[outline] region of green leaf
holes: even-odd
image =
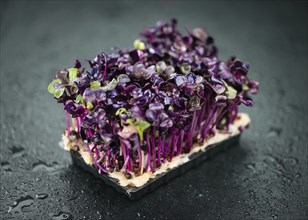
[[[138,50],[144,50],[145,48],[145,46],[144,41],[143,43],[140,39],[136,39],[134,42],[134,48]]]
[[[235,98],[237,94],[237,90],[236,90],[231,86],[230,86],[223,80],[222,80],[224,84],[227,89],[225,92],[225,93],[227,97],[227,99],[235,99]]]
[[[65,90],[65,87],[56,88],[55,85],[57,84],[61,84],[61,80],[60,79],[56,79],[52,81],[48,86],[48,92],[54,95],[54,97],[59,98],[62,96]]]
[[[127,119],[126,122],[127,123],[130,125],[136,126],[135,125],[135,120],[131,119]]]
[[[94,81],[90,83],[90,88],[91,90],[95,90],[99,88],[101,85],[102,84],[98,81]]]
[[[56,98],[60,98],[63,94],[65,90],[65,87],[63,87],[59,89],[56,89],[54,95]]]
[[[85,105],[85,101],[82,95],[80,94],[76,97],[75,102],[77,103],[81,103],[84,107]]]
[[[78,92],[78,88],[76,84],[74,84],[70,86],[68,95],[70,96],[77,93]]]
[[[117,116],[121,114],[125,114],[127,111],[128,110],[124,108],[120,108],[116,111],[115,115]]]
[[[237,94],[237,92],[234,88],[230,86],[226,92],[226,95],[228,99],[235,99],[235,98]]]
[[[182,73],[186,75],[190,73],[191,71],[191,65],[187,63],[183,63],[183,65],[182,63],[180,69]]]
[[[60,79],[56,79],[52,81],[48,86],[48,92],[52,94],[54,94],[56,89],[55,86],[55,84],[61,84],[61,80]]]
[[[118,83],[117,79],[113,78],[111,82],[110,82],[106,85],[102,87],[102,90],[105,91],[109,91],[115,89]]]
[[[143,140],[143,134],[145,130],[151,126],[150,123],[149,123],[146,121],[141,119],[137,119],[135,126],[136,124],[136,128],[138,132],[140,139],[141,143]]]
[[[133,126],[137,129],[139,135],[140,141],[141,143],[143,140],[143,134],[145,130],[151,126],[150,123],[149,123],[146,121],[138,118],[138,119],[135,120],[131,119],[127,119],[126,122],[127,123]]]
[[[243,90],[245,91],[249,90],[249,88],[245,83],[242,87]]]
[[[71,68],[67,71],[69,71],[69,81],[72,82],[76,79],[74,78],[77,78],[78,70],[77,68]]]
[[[89,110],[93,109],[94,106],[93,105],[91,102],[87,102],[87,107]]]
[[[166,70],[167,66],[165,62],[163,61],[159,61],[156,65],[156,70],[158,73],[162,73]]]

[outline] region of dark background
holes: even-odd
[[[166,1],[128,1],[124,2],[72,1],[65,2],[55,1],[1,1],[1,155],[0,219],[6,219],[149,219],[304,219],[308,219],[307,132],[307,59],[307,1],[231,1],[227,2],[221,1]],[[233,54],[249,62],[251,66],[249,77],[259,81],[261,86],[260,92],[255,98],[255,107],[241,109],[251,115],[253,126],[243,134],[240,144],[206,162],[138,201],[133,202],[80,169],[73,166],[69,154],[63,151],[58,145],[65,122],[62,106],[57,104],[47,90],[47,86],[58,69],[72,66],[75,58],[84,59],[92,58],[102,50],[108,51],[112,46],[125,47],[132,47],[132,43],[144,27],[154,25],[157,20],[168,20],[172,17],[178,18],[181,29],[186,25],[190,27],[206,27],[215,40],[220,50],[220,58],[224,60]]]

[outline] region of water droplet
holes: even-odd
[[[40,194],[37,194],[36,197],[38,199],[46,199],[48,196],[48,194],[42,194],[44,193]]]
[[[64,166],[62,165],[48,165],[44,162],[40,161],[41,162],[34,163],[32,169],[32,171],[46,171],[52,174],[54,174],[60,171]]]
[[[271,215],[272,218],[277,218],[279,216],[277,214],[273,213]]]
[[[282,161],[282,160],[271,155],[268,155],[264,161],[267,165],[271,167],[273,167],[277,168],[272,171],[276,173],[279,175],[281,175],[285,170],[285,166]]]
[[[15,146],[14,144],[12,148],[10,148],[10,149],[14,158],[22,155],[24,150],[24,148],[20,146]]]
[[[97,211],[98,219],[102,219],[102,215],[101,214],[99,211]]]
[[[244,214],[245,216],[249,216],[251,214],[249,212],[245,212]]]
[[[68,199],[68,201],[72,201],[77,199],[79,197],[70,197],[72,198]]]
[[[268,132],[267,136],[270,137],[276,137],[280,136],[280,135],[282,131],[282,129],[280,128],[275,127],[271,127]]]
[[[289,177],[285,176],[284,175],[283,180],[288,182],[289,183],[293,182],[291,181],[293,180]]]
[[[249,182],[251,180],[248,178],[244,178],[243,181],[245,183]]]
[[[297,164],[298,164],[298,159],[291,157],[287,157],[289,158],[284,158],[283,161],[284,162],[289,164],[293,166]]]
[[[277,162],[277,160],[274,156],[268,155],[267,156],[265,160],[264,158],[264,162],[268,164],[268,163],[272,162],[273,163]]]
[[[1,162],[1,164],[0,164],[2,169],[7,172],[12,172],[12,171],[9,165],[10,165],[8,162],[4,161],[5,162]]]
[[[276,168],[277,168],[284,171],[285,169],[285,167],[283,163],[279,162],[276,163]]]
[[[3,167],[8,165],[10,164],[6,161],[4,161],[0,163],[1,167]]]
[[[256,169],[255,164],[246,164],[245,166],[246,168],[252,170],[250,171],[256,172]]]
[[[8,213],[22,213],[22,209],[25,207],[31,206],[34,202],[34,201],[33,197],[30,196],[28,195],[24,197],[22,197],[19,199],[15,201],[14,200],[14,205],[9,207]]]
[[[284,173],[279,170],[271,170],[275,173],[279,175],[278,176],[282,175]]]
[[[72,215],[71,214],[67,212],[61,212],[63,211],[59,212],[58,214],[52,216],[52,220],[64,220],[71,219]]]
[[[203,194],[199,194],[198,197],[203,197]]]
[[[296,173],[295,177],[298,178],[300,178],[302,175],[300,173]]]
[[[109,212],[105,213],[109,216],[113,216],[113,213]]]

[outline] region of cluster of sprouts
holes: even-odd
[[[100,53],[92,60],[88,60],[89,67],[84,67],[77,59],[74,67],[57,71],[55,78],[48,87],[48,91],[53,94],[58,103],[62,103],[66,114],[67,130],[66,135],[83,141],[92,158],[93,163],[100,173],[112,172],[115,170],[138,175],[149,171],[153,172],[165,162],[181,154],[190,152],[195,144],[201,144],[218,131],[228,131],[229,127],[238,117],[238,105],[252,106],[253,102],[249,96],[258,92],[258,83],[247,77],[249,67],[247,63],[232,57],[226,62],[219,60],[213,38],[204,30],[200,28],[191,30],[187,28],[187,34],[181,34],[176,27],[177,21],[173,18],[170,22],[159,22],[153,27],[144,29],[140,38],[134,42],[134,49],[124,50],[116,48],[112,54]],[[75,129],[71,131],[72,123]]]

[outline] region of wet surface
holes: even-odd
[[[307,65],[307,3],[298,1],[292,4],[285,2],[264,2],[260,4],[242,1],[229,3],[212,1],[207,3],[197,2],[191,3],[168,1],[141,3],[100,2],[83,3],[79,2],[63,3],[57,1],[44,4],[34,1],[1,1],[1,104],[0,108],[1,120],[1,140],[0,169],[1,173],[0,204],[0,219],[7,219],[222,219],[307,219],[308,202],[307,151],[308,147],[307,112],[308,108],[307,95],[308,74]],[[47,86],[57,69],[71,66],[75,58],[85,59],[93,57],[103,49],[107,50],[113,46],[126,47],[130,46],[142,28],[152,24],[157,20],[170,18],[172,16],[177,17],[182,27],[186,24],[191,27],[204,25],[215,38],[223,60],[234,54],[250,62],[250,77],[260,81],[261,89],[260,94],[255,98],[256,104],[252,109],[242,108],[252,116],[252,127],[243,134],[239,144],[169,183],[138,201],[133,202],[72,164],[69,154],[64,152],[58,145],[65,122],[65,118],[62,107],[56,104],[47,91]]]

